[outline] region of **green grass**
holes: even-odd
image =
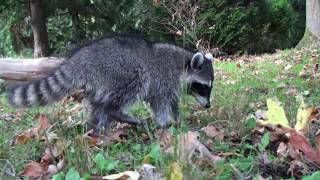
[[[145,120],[145,126],[131,128],[126,143],[115,142],[105,147],[98,148],[89,148],[88,142],[79,137],[85,133],[83,125],[66,126],[63,122],[69,118],[77,122],[84,122],[88,113],[84,110],[76,112],[66,112],[77,104],[73,103],[64,105],[60,102],[47,107],[27,109],[12,109],[7,103],[5,92],[0,95],[0,147],[0,177],[8,177],[8,172],[17,177],[27,163],[31,161],[39,161],[45,148],[50,144],[44,141],[32,140],[25,144],[11,146],[11,142],[16,134],[35,126],[37,117],[39,113],[45,114],[54,126],[52,130],[61,138],[69,140],[71,143],[63,155],[66,161],[65,175],[69,168],[75,168],[81,175],[90,174],[106,175],[108,173],[113,173],[137,169],[145,162],[153,163],[163,174],[168,174],[170,163],[178,161],[183,169],[183,174],[189,178],[196,177],[202,179],[210,177],[216,179],[229,179],[233,177],[233,166],[244,174],[254,176],[260,173],[256,163],[258,149],[245,142],[245,138],[250,131],[245,125],[244,121],[258,109],[266,109],[266,99],[276,97],[281,103],[291,124],[294,124],[298,105],[295,94],[289,93],[289,86],[294,88],[297,94],[309,92],[305,97],[306,102],[316,104],[320,102],[319,84],[319,78],[309,79],[315,63],[319,63],[319,59],[315,58],[310,54],[319,54],[320,50],[296,52],[292,50],[285,50],[273,55],[262,56],[262,61],[246,63],[232,62],[215,62],[215,85],[212,97],[212,108],[198,111],[193,110],[196,104],[192,98],[184,96],[181,103],[182,125],[180,129],[171,126],[170,130],[176,139],[179,134],[183,134],[189,130],[198,131],[203,127],[212,123],[226,133],[237,132],[243,140],[236,149],[229,141],[222,142],[214,140],[212,148],[215,152],[234,152],[240,156],[231,156],[216,167],[200,166],[191,166],[184,162],[179,162],[177,154],[169,155],[164,155],[160,153],[156,153],[158,141],[156,136],[159,126],[152,120],[150,111],[144,103],[137,103],[128,113]],[[114,168],[110,170],[100,170],[94,159],[101,152],[108,162],[117,162]],[[298,76],[305,66],[308,65],[306,78]],[[5,115],[13,115],[13,120],[4,121]],[[301,63],[296,63],[296,55],[300,55]],[[142,140],[142,134],[148,135],[148,140]],[[201,139],[205,142],[207,138],[201,133]],[[293,65],[290,69],[284,70],[288,64]],[[282,84],[289,85],[281,88]],[[278,59],[282,63],[276,63]]]

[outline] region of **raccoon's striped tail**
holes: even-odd
[[[54,73],[42,79],[37,80],[32,82],[28,84],[19,85],[9,88],[9,103],[13,106],[22,107],[26,107],[36,105],[44,105],[49,104],[60,99],[70,93],[72,89],[72,83],[66,75],[61,69],[57,69]]]

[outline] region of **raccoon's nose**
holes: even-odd
[[[205,106],[205,108],[210,108],[211,107],[210,103],[207,103]]]

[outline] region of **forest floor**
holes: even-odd
[[[107,136],[93,136],[90,132],[86,132],[84,126],[85,120],[88,114],[86,107],[72,98],[66,98],[58,103],[45,107],[38,107],[26,109],[14,109],[7,104],[7,96],[5,92],[0,93],[0,179],[17,179],[21,177],[41,177],[46,180],[53,176],[54,180],[67,179],[118,179],[138,176],[148,179],[166,178],[171,179],[253,179],[320,179],[320,138],[317,131],[320,124],[320,49],[312,50],[286,50],[275,53],[258,56],[240,56],[214,61],[215,75],[215,84],[212,95],[212,109],[201,109],[191,96],[183,96],[181,106],[182,121],[180,128],[172,127],[160,137],[161,130],[152,117],[148,106],[143,103],[137,103],[130,111],[131,115],[139,117],[145,121],[144,126],[132,126],[125,124],[113,123]],[[122,173],[117,177],[111,177],[106,175]]]

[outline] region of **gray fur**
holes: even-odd
[[[155,118],[161,127],[169,127],[169,114],[173,112],[175,120],[179,118],[178,104],[180,97],[180,86],[183,81],[191,84],[199,79],[203,80],[202,84],[210,85],[210,91],[213,78],[213,74],[211,62],[202,53],[198,53],[195,59],[193,52],[174,45],[163,43],[150,43],[141,38],[124,35],[117,35],[103,38],[79,48],[69,56],[69,58],[56,70],[50,76],[31,83],[27,85],[23,85],[12,88],[9,92],[9,101],[12,105],[19,106],[44,105],[51,103],[65,96],[76,89],[85,89],[88,95],[87,98],[92,106],[91,118],[90,122],[96,130],[100,130],[107,126],[111,120],[139,124],[141,120],[128,116],[123,112],[136,101],[138,96],[145,101],[149,103],[154,113]],[[198,68],[206,62],[208,67],[202,68]]]

